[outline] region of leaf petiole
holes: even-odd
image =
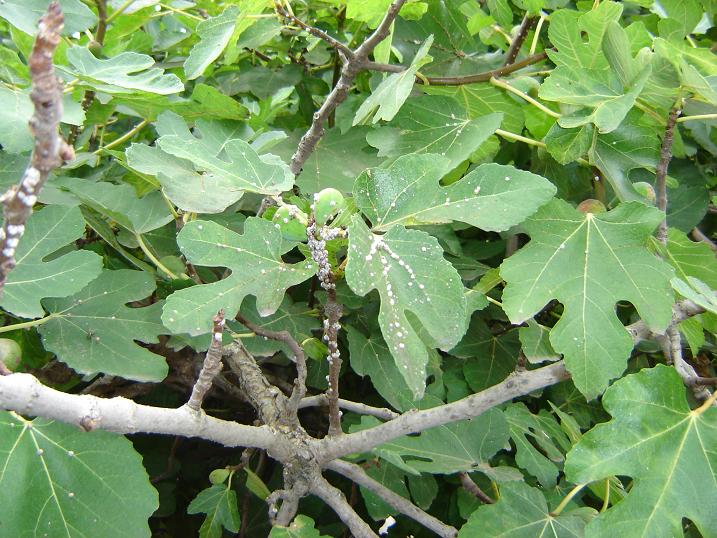
[[[560,515],[565,508],[570,502],[583,488],[589,484],[588,482],[576,485],[565,497],[556,508],[554,511],[550,512],[551,517],[556,517]]]
[[[0,327],[0,333],[9,332],[15,330],[19,330],[41,325],[47,322],[56,317],[58,317],[59,313],[52,313],[42,318],[20,323],[8,325]]]

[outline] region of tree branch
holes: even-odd
[[[364,520],[358,515],[347,501],[343,493],[328,482],[323,477],[319,476],[314,482],[310,492],[318,497],[331,507],[348,528],[354,538],[379,538]]]
[[[366,404],[351,401],[339,398],[338,405],[342,409],[360,414],[374,416],[383,420],[391,420],[401,415],[387,408],[379,408],[370,406]],[[313,396],[307,397],[302,399],[299,405],[299,409],[315,406],[329,405],[326,393]]]
[[[249,402],[257,412],[262,423],[267,425],[274,426],[283,421],[296,422],[296,417],[286,417],[286,398],[280,390],[271,384],[262,373],[253,356],[248,352],[240,341],[235,341],[224,348],[223,352],[231,369],[238,378],[239,384]]]
[[[123,397],[99,398],[94,396],[69,394],[55,390],[44,385],[32,375],[24,373],[16,373],[0,377],[0,408],[28,415],[52,419],[79,426],[88,431],[98,429],[122,434],[147,433],[196,437],[216,442],[228,447],[241,446],[279,450],[281,445],[279,437],[267,426],[257,427],[244,425],[211,417],[202,412],[196,413],[186,406],[174,409],[141,405]]]
[[[196,382],[193,387],[191,395],[187,403],[188,407],[197,412],[201,409],[202,403],[207,393],[211,387],[214,379],[220,372],[222,368],[222,337],[225,324],[224,311],[220,310],[217,315],[213,318],[213,335],[203,363],[203,365]]]
[[[416,77],[415,83],[420,84],[428,84],[434,86],[454,86],[488,81],[492,78],[506,75],[512,73],[530,65],[537,63],[547,58],[547,52],[542,52],[510,65],[500,67],[492,70],[470,75],[465,75],[450,77]],[[399,73],[404,71],[406,67],[397,65],[385,64],[373,62],[368,62],[364,65],[366,69],[382,72]]]
[[[321,463],[325,465],[332,460],[354,453],[367,451],[379,445],[407,434],[416,433],[441,425],[476,417],[491,408],[515,398],[571,378],[563,363],[561,361],[534,370],[514,373],[502,382],[478,393],[449,404],[424,410],[414,410],[403,413],[400,417],[372,428],[334,438],[326,438],[315,442],[318,446],[317,453]]]
[[[417,507],[409,500],[391,490],[372,478],[358,465],[340,460],[334,460],[327,465],[328,468],[342,475],[375,494],[400,513],[405,515],[444,538],[452,538],[457,536],[457,531],[454,527],[445,524],[436,518]]]
[[[668,168],[672,157],[672,147],[674,136],[674,130],[677,120],[681,113],[681,109],[675,106],[670,110],[661,146],[660,159],[656,168],[656,177],[655,181],[657,194],[657,207],[666,214],[667,210],[667,199],[666,180]],[[657,238],[661,243],[666,244],[667,240],[667,219],[665,215],[665,219],[660,223],[657,233]]]
[[[513,40],[506,54],[506,57],[503,65],[508,66],[514,63],[527,36],[529,31],[533,28],[537,20],[535,17],[526,15],[523,20],[520,26],[517,34]]]
[[[239,322],[257,335],[274,340],[283,342],[287,345],[294,355],[293,359],[296,365],[297,375],[291,395],[287,404],[287,413],[291,413],[295,414],[300,407],[300,403],[306,393],[306,385],[307,369],[305,355],[304,351],[295,339],[290,335],[288,331],[271,331],[253,323],[240,314],[237,314],[236,318]]]
[[[353,53],[352,57],[348,57],[344,65],[338,82],[331,91],[318,111],[314,113],[312,124],[302,137],[294,154],[290,166],[291,171],[295,176],[299,175],[306,160],[311,154],[324,132],[323,126],[334,109],[345,100],[352,83],[357,74],[364,69],[369,55],[380,42],[387,37],[392,24],[406,0],[394,0],[380,24],[376,29]]]
[[[348,47],[322,30],[318,28],[308,25],[291,13],[286,11],[279,1],[274,2],[275,10],[279,16],[290,21],[312,35],[320,39],[341,53],[346,58],[351,60],[354,56],[354,52]]]
[[[717,244],[710,239],[707,235],[702,232],[699,228],[695,227],[691,232],[692,237],[697,241],[701,242],[707,245],[713,252],[717,253]]]
[[[462,487],[468,492],[486,504],[494,504],[495,500],[486,494],[473,480],[467,472],[459,472],[459,478],[461,482]]]
[[[18,185],[11,187],[0,199],[3,203],[4,221],[0,237],[0,296],[8,273],[16,266],[15,253],[19,242],[24,233],[25,225],[31,214],[38,195],[52,170],[74,157],[74,152],[57,133],[62,115],[62,87],[55,74],[53,63],[53,56],[61,38],[60,34],[64,19],[60,5],[53,1],[39,21],[39,28],[29,60],[29,65],[32,82],[32,90],[30,96],[34,106],[34,113],[28,124],[36,140],[30,163]]]

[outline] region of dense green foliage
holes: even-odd
[[[7,364],[65,392],[128,397],[159,408],[184,405],[212,336],[212,318],[221,309],[227,316],[224,344],[240,339],[272,383],[287,393],[294,382],[293,354],[285,342],[261,338],[234,319],[238,315],[271,331],[288,331],[308,355],[308,393],[326,392],[329,370],[321,328],[326,303],[343,305],[337,344],[344,362],[339,381],[341,398],[401,413],[457,401],[501,382],[514,372],[562,359],[572,379],[491,408],[471,420],[445,424],[347,457],[380,483],[469,537],[717,537],[717,412],[682,365],[708,385],[715,377],[717,263],[714,251],[717,138],[717,3],[697,0],[409,0],[348,91],[348,98],[329,115],[325,133],[296,176],[290,165],[300,139],[342,74],[341,48],[301,27],[300,20],[355,50],[380,23],[390,0],[321,0],[275,4],[265,0],[61,0],[66,28],[54,60],[64,87],[62,135],[74,145],[76,158],[53,172],[27,224],[0,302],[6,341]],[[317,497],[304,497],[291,527],[269,527],[265,499],[282,485],[282,467],[263,453],[194,439],[81,431],[62,423],[0,410],[0,536],[262,536],[303,538],[345,535],[345,526]],[[29,54],[45,0],[0,0],[0,188],[4,191],[20,179],[32,149]],[[328,474],[375,532],[389,515],[397,519],[388,536],[433,535],[370,491]],[[251,425],[256,417],[228,372],[203,404],[206,414]],[[327,434],[326,407],[308,407],[299,413],[306,431],[317,439]],[[382,419],[345,411],[341,419],[345,433],[370,428]],[[321,263],[306,233],[316,221],[327,256]],[[673,325],[673,308],[686,298],[700,307]],[[665,242],[654,234],[665,218],[669,228]],[[316,275],[337,285],[327,294]]]

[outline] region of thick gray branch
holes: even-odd
[[[321,463],[325,465],[332,460],[354,453],[367,451],[381,444],[402,436],[423,431],[438,426],[475,417],[491,408],[515,398],[568,379],[570,376],[561,360],[548,366],[529,371],[515,372],[502,382],[485,390],[452,403],[430,409],[409,411],[403,414],[398,418],[372,428],[334,438],[327,438],[317,441],[317,453]]]
[[[31,374],[17,373],[0,377],[0,408],[28,415],[53,419],[79,426],[86,430],[99,429],[123,434],[140,433],[151,433],[203,438],[229,447],[242,446],[266,449],[276,449],[280,439],[267,427],[254,427],[218,419],[196,412],[185,406],[176,409],[152,407],[138,404],[131,400],[121,397],[105,399],[89,395],[76,395],[64,393],[45,386]]]
[[[354,538],[378,538],[368,524],[358,515],[347,501],[342,492],[333,486],[322,477],[318,477],[312,486],[311,493],[322,499],[325,503],[331,507],[348,528]]]
[[[452,538],[457,536],[457,530],[453,527],[444,523],[417,507],[409,500],[391,490],[372,478],[358,465],[340,460],[334,460],[326,467],[353,481],[357,484],[369,490],[378,496],[393,508],[444,538]]]

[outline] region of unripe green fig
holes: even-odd
[[[346,203],[341,192],[332,188],[327,188],[314,195],[314,201],[313,206],[316,224],[322,226],[340,211],[345,208]]]
[[[587,199],[578,204],[577,210],[583,213],[590,213],[595,214],[602,213],[606,211],[606,207],[601,201],[594,199]]]
[[[650,203],[654,205],[656,201],[656,195],[655,191],[653,187],[650,183],[644,182],[637,182],[633,184],[636,191]]]
[[[279,207],[276,211],[272,219],[281,231],[285,239],[295,241],[301,241],[306,239],[306,229],[308,222],[308,216],[295,206],[286,204]]]
[[[9,370],[13,371],[17,369],[21,361],[22,351],[20,346],[15,340],[3,338],[0,338],[0,360]]]
[[[209,475],[209,479],[212,484],[215,485],[223,484],[226,481],[230,474],[230,471],[225,468],[219,468],[213,470]]]
[[[91,40],[88,44],[88,49],[94,54],[92,55],[98,56],[102,49],[102,44],[95,40]]]

